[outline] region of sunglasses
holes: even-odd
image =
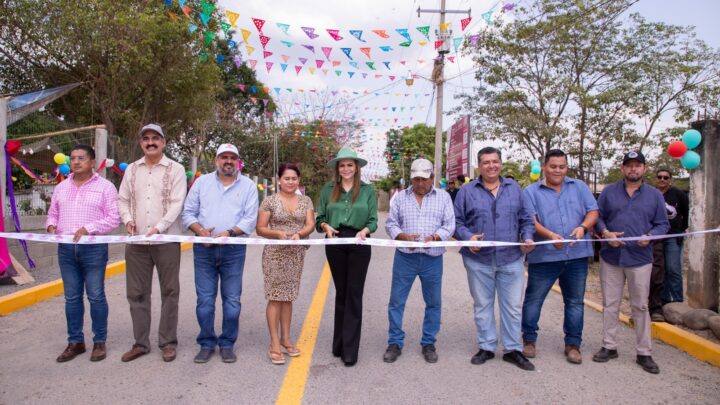
[[[669,180],[670,178],[671,177],[667,176],[658,175],[657,178],[659,180]]]

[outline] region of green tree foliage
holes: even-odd
[[[404,178],[405,186],[409,185],[410,165],[414,159],[424,158],[434,162],[435,134],[435,128],[422,124],[417,124],[412,127],[407,127],[400,129],[392,129],[387,132],[387,141],[386,158],[388,165],[389,173],[386,181],[382,182],[379,186],[387,190],[400,184],[400,179]],[[444,173],[446,156],[443,153],[443,160],[442,165]],[[446,133],[443,133],[443,146],[446,141]]]
[[[687,120],[698,103],[712,104],[718,97],[720,60],[718,53],[696,39],[691,28],[648,22],[638,15],[627,16],[627,10],[636,0],[537,0],[528,7],[518,7],[515,21],[482,32],[477,48],[470,50],[476,63],[479,84],[474,93],[464,95],[462,110],[472,115],[474,129],[486,139],[500,139],[538,159],[549,149],[559,146],[569,153],[580,177],[586,178],[593,164],[618,155],[629,148],[645,150],[660,145],[663,132],[655,130],[655,124],[666,115],[680,121]],[[638,121],[644,124],[645,130],[638,130]]]

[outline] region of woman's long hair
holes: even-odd
[[[342,187],[342,179],[339,173],[339,160],[335,166],[334,175],[334,185],[330,201],[334,202],[338,201],[343,190]],[[360,177],[361,179],[360,171],[361,169],[358,161],[353,159],[355,163],[356,168],[356,172],[353,177],[352,196],[352,204],[354,204],[358,197],[360,188]]]

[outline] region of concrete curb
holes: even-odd
[[[0,316],[7,315],[13,312],[55,297],[63,293],[63,281],[59,279],[19,291],[0,298]],[[126,269],[125,264],[125,259],[108,265],[106,269],[106,279],[124,273]],[[181,243],[181,252],[192,247],[192,243]]]
[[[671,324],[663,322],[653,322],[651,325],[651,336],[667,344],[675,347],[702,361],[704,361],[716,367],[720,368],[720,345],[691,333]],[[585,298],[584,302],[586,306],[598,312],[603,312],[603,306]],[[627,315],[620,314],[620,321],[633,328],[634,326]],[[557,293],[561,293],[560,288],[556,285],[551,288]]]

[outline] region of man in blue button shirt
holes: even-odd
[[[559,243],[541,245],[527,255],[528,267],[528,280],[522,312],[523,352],[527,358],[535,358],[538,326],[542,305],[553,284],[559,279],[564,305],[565,357],[570,363],[579,364],[583,361],[580,350],[582,337],[584,310],[584,298],[588,266],[588,257],[593,255],[592,243],[587,242]],[[545,156],[543,166],[544,179],[528,186],[524,191],[527,210],[535,217],[535,241],[578,239],[590,240],[588,230],[596,224],[598,216],[597,202],[586,184],[580,180],[567,177],[568,168],[566,155],[562,150],[552,149]]]
[[[655,374],[659,373],[659,368],[651,356],[650,316],[648,310],[648,299],[653,258],[653,249],[649,239],[635,241],[613,241],[603,242],[601,250],[600,276],[603,299],[603,347],[593,356],[593,361],[604,362],[618,357],[616,337],[620,304],[622,299],[625,280],[627,279],[632,315],[635,323],[637,356],[636,361],[645,371]],[[621,169],[624,179],[605,188],[598,199],[599,217],[596,229],[603,239],[615,239],[621,237],[640,237],[666,234],[669,228],[664,199],[661,193],[653,187],[643,183],[643,177],[646,171],[645,158],[641,152],[630,151],[624,155]]]
[[[500,176],[502,167],[501,152],[494,147],[486,147],[477,152],[480,177],[461,188],[454,203],[456,222],[455,238],[459,240],[513,242],[518,243],[520,234],[523,245],[461,248],[461,253],[467,273],[470,291],[474,301],[474,312],[479,350],[471,359],[472,364],[482,364],[494,357],[497,343],[494,303],[496,292],[499,300],[500,327],[504,350],[503,360],[510,362],[525,370],[534,370],[534,366],[523,354],[520,334],[522,301],[524,278],[523,254],[533,249],[534,222],[532,216],[525,208],[522,190],[516,182]]]
[[[201,329],[196,341],[202,348],[193,361],[206,364],[218,346],[223,363],[231,363],[237,361],[233,349],[237,337],[241,305],[240,301],[246,246],[234,244],[212,244],[206,245],[195,243],[193,247],[195,282],[197,296],[196,315]],[[258,207],[258,196],[257,189],[253,181],[239,174],[238,165],[239,154],[237,148],[230,144],[223,144],[218,149],[216,155],[216,171],[199,177],[193,185],[188,194],[182,215],[183,225],[201,237],[225,237],[246,236],[253,233],[256,226]],[[218,279],[220,283],[223,316],[222,333],[219,337],[214,333],[215,305],[218,288]]]

